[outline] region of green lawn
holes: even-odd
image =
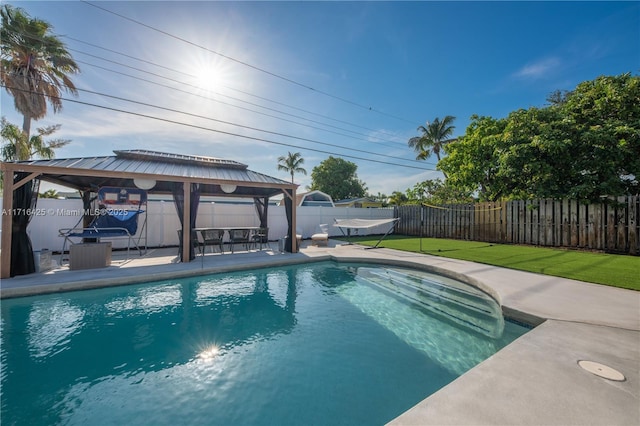
[[[465,260],[514,269],[539,273],[629,289],[640,290],[640,257],[538,247],[496,244],[469,241],[429,238],[422,238],[422,253],[450,258]],[[420,252],[420,238],[390,235],[378,246],[411,252]],[[369,237],[351,237],[352,242],[365,245],[374,245],[380,236]]]

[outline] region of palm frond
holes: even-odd
[[[29,120],[43,118],[47,113],[47,102],[51,105],[55,113],[62,109],[61,92],[66,91],[75,95],[78,91],[68,75],[78,73],[80,69],[64,45],[56,36],[52,35],[52,26],[44,20],[32,18],[21,9],[5,4],[0,9],[2,24],[0,32],[0,51],[2,51],[2,80],[8,92],[13,96],[16,109],[25,116],[25,126],[24,131],[28,134],[30,125],[26,124]]]
[[[452,136],[455,128],[452,124],[456,118],[447,114],[441,121],[437,116],[431,123],[427,122],[425,126],[419,126],[417,130],[421,132],[422,136],[413,137],[408,141],[408,145],[413,148],[418,153],[416,160],[426,160],[433,152],[440,161],[440,154],[443,150],[444,145],[454,140]]]

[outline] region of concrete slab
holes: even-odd
[[[549,320],[519,339],[390,423],[395,426],[404,425],[640,425],[639,385],[640,377],[640,344],[638,332],[607,327]],[[610,381],[589,373],[578,366],[578,360],[593,360],[612,367],[624,374],[627,379],[622,382]]]

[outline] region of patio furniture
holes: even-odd
[[[75,244],[72,238],[80,238],[82,243],[89,244],[86,240],[95,240],[98,244],[103,239],[127,239],[127,260],[132,244],[142,256],[142,250],[139,245],[140,241],[144,238],[146,246],[146,214],[143,224],[144,236],[142,232],[136,241],[134,237],[138,231],[139,216],[144,213],[147,201],[146,191],[135,188],[103,187],[98,190],[98,199],[99,208],[98,213],[88,227],[63,228],[58,230],[59,236],[64,238],[63,246],[61,252],[61,262],[67,247]]]
[[[257,247],[259,243],[259,250],[263,250],[262,249],[265,244],[269,247],[268,240],[268,232],[269,228],[267,227],[263,227],[265,228],[258,228],[252,236],[251,238],[253,243],[254,247]]]
[[[251,243],[251,239],[250,235],[252,230],[245,228],[240,228],[238,229],[230,229],[229,232],[230,244],[231,248],[231,252],[234,253],[235,247],[238,244],[244,244],[245,249],[248,251]]]
[[[344,229],[347,229],[347,238],[348,244],[352,244],[350,238],[352,229],[356,229],[356,233],[360,229],[369,229],[378,226],[392,224],[387,231],[378,241],[373,247],[366,247],[369,249],[378,248],[379,245],[385,237],[394,231],[396,225],[400,218],[376,219],[355,219],[334,219],[335,223],[334,226],[339,228],[344,236]]]
[[[74,245],[72,238],[96,239],[98,243],[102,239],[128,238],[127,251],[128,256],[132,243],[142,256],[142,251],[133,237],[136,234],[138,225],[137,217],[143,210],[134,211],[106,210],[95,218],[88,228],[67,228],[59,229],[59,236],[64,237],[63,247],[61,252],[64,253],[68,245]]]
[[[223,240],[225,232],[224,229],[201,229],[200,233],[202,237],[203,253],[206,252],[206,247],[209,246],[211,247],[211,251],[213,254],[214,247],[218,247],[221,253],[224,253],[224,247]]]
[[[302,231],[298,228],[296,228],[296,237],[297,247],[300,248],[302,243],[303,237],[303,235]]]
[[[112,255],[111,242],[104,242],[102,243],[84,243],[74,244],[70,246],[69,270],[77,270],[99,268],[103,268],[111,265]]]
[[[319,227],[321,232],[319,233],[314,234],[311,236],[312,244],[313,245],[319,246],[321,244],[325,246],[327,246],[329,237],[328,230],[328,224],[321,224],[317,226]]]

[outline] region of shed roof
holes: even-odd
[[[365,202],[378,203],[379,201],[373,199],[368,197],[357,197],[359,198],[354,198],[344,199],[337,201],[333,202],[336,204],[347,204],[355,202]]]

